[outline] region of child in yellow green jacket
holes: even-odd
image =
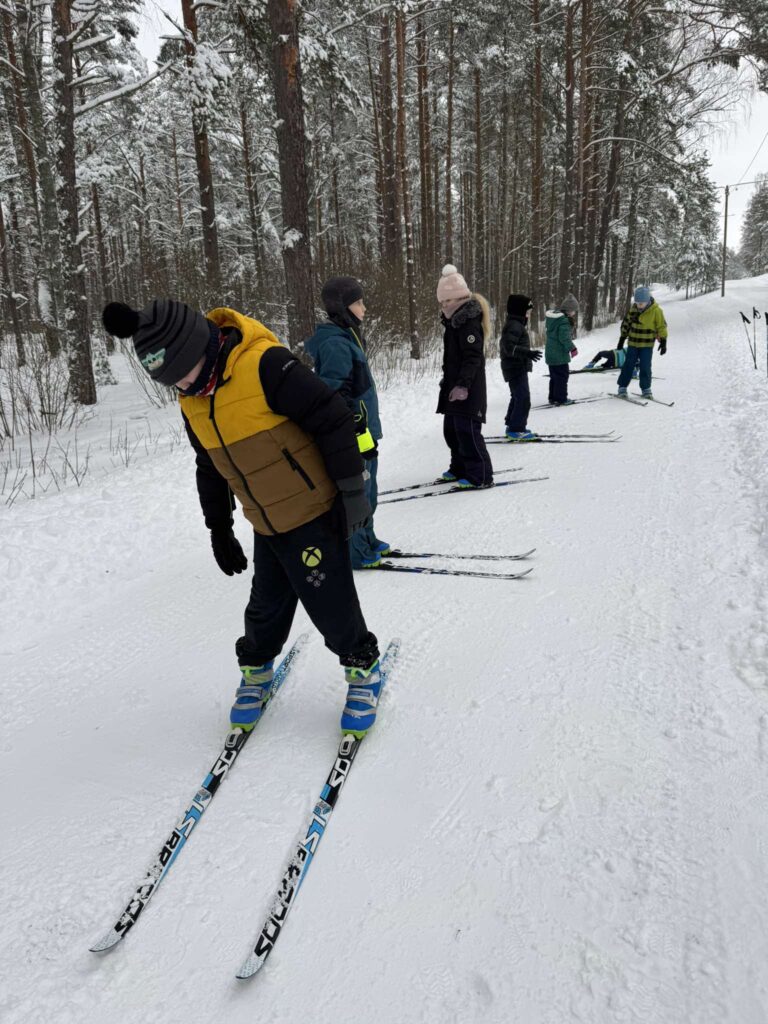
[[[662,309],[655,301],[647,287],[641,286],[635,289],[633,305],[622,321],[618,349],[622,350],[626,341],[627,351],[625,362],[618,379],[618,397],[627,397],[627,387],[632,377],[635,366],[639,362],[640,374],[640,385],[643,396],[653,398],[651,387],[652,377],[651,367],[654,343],[658,338],[660,355],[665,355],[668,336],[668,330]]]

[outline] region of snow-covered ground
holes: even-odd
[[[674,408],[629,406],[610,400],[531,414],[534,430],[619,431],[618,444],[492,448],[496,468],[517,466],[547,481],[381,508],[377,531],[399,547],[460,552],[514,552],[536,546],[531,577],[516,582],[376,574],[358,577],[364,612],[379,638],[402,637],[402,657],[289,922],[263,974],[248,984],[234,980],[333,758],[344,689],[339,668],[317,635],[138,925],[121,946],[101,959],[87,950],[114,920],[220,748],[237,675],[233,651],[250,580],[223,576],[214,563],[195,495],[192,451],[178,445],[0,513],[0,770],[4,795],[0,951],[0,1019],[6,1024],[192,1024],[363,1020],[372,1024],[488,1022],[492,1024],[764,1024],[768,1016],[768,538],[765,527],[768,414],[764,323],[758,332],[760,371],[753,370],[738,310],[768,309],[768,278],[730,283],[728,296],[662,300],[670,326],[669,352],[655,359],[657,397],[677,400]],[[446,467],[433,381],[386,392],[380,477],[383,488],[427,479]],[[506,388],[492,362],[488,435],[502,428]],[[618,336],[614,326],[580,340],[579,365]],[[614,378],[573,377],[571,396],[604,393]],[[532,374],[534,402],[545,398],[542,364]]]

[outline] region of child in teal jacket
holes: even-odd
[[[305,350],[313,360],[315,372],[329,387],[338,392],[348,405],[355,419],[360,453],[365,461],[365,491],[373,513],[377,508],[378,442],[382,436],[377,393],[367,358],[362,323],[366,310],[363,300],[363,288],[356,279],[349,277],[336,277],[328,280],[323,287],[321,296],[329,321],[317,325],[315,332],[304,344]],[[390,545],[376,536],[372,514],[369,523],[357,530],[349,540],[353,569],[375,568],[390,551]]]
[[[573,404],[568,398],[569,364],[573,355],[579,355],[573,341],[575,330],[575,317],[578,311],[578,303],[570,295],[558,309],[554,309],[546,311],[546,329],[545,360],[550,370],[549,403],[553,405]]]

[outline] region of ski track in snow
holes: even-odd
[[[764,323],[759,324],[759,372],[749,362],[737,309],[768,308],[768,277],[729,284],[728,297],[661,298],[670,327],[670,352],[654,359],[659,397],[677,400],[674,409],[605,402],[531,413],[532,429],[621,432],[617,445],[492,447],[496,468],[517,465],[549,481],[380,509],[376,530],[391,543],[413,550],[518,551],[537,546],[532,577],[518,582],[359,573],[361,605],[382,642],[400,635],[404,646],[383,698],[380,721],[362,749],[293,913],[262,975],[247,984],[234,981],[333,759],[344,685],[336,662],[315,635],[189,843],[123,945],[101,958],[87,949],[114,921],[220,749],[237,674],[233,648],[249,586],[247,574],[228,580],[215,567],[195,495],[193,454],[180,448],[62,493],[2,510],[0,618],[0,768],[4,795],[0,1018],[4,1024],[169,1024],[333,1022],[354,1015],[374,1024],[507,1024],[763,1024],[768,1018],[768,817],[768,532],[765,526],[768,415]],[[446,464],[432,380],[383,394],[382,488],[434,477]],[[497,363],[489,363],[489,434],[499,431],[507,398]],[[578,341],[584,357],[615,342],[615,325]],[[572,397],[615,387],[615,378],[572,378]],[[534,404],[547,394],[539,366],[531,377]],[[245,546],[249,529],[238,513],[237,530]],[[308,627],[300,610],[293,635]]]

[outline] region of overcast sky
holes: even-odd
[[[764,143],[752,166],[745,172],[768,128],[768,95],[759,92],[743,105],[744,109],[734,116],[732,124],[724,128],[722,134],[712,141],[708,149],[712,165],[712,178],[716,185],[735,184],[741,180],[752,181],[759,172],[768,173],[768,138]],[[139,50],[151,61],[156,57],[160,44],[160,36],[174,33],[173,25],[159,12],[166,9],[176,21],[181,22],[181,6],[179,0],[145,0],[143,16],[140,20]],[[755,186],[743,186],[730,192],[729,207],[728,246],[738,249],[743,213]],[[720,212],[720,225],[722,237],[722,216],[723,208],[721,199]]]

